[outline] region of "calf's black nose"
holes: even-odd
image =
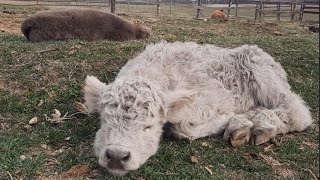
[[[108,168],[113,169],[122,169],[124,168],[123,163],[129,160],[131,156],[130,152],[128,151],[119,150],[107,149],[105,154],[107,159],[109,160],[108,164]]]
[[[125,151],[117,150],[107,149],[106,152],[106,157],[111,160],[120,161],[126,161],[130,159],[131,155],[129,151]]]

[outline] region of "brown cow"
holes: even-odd
[[[225,16],[225,12],[224,14],[223,10],[216,10],[211,14],[210,18],[215,20],[219,20],[221,22],[227,22],[228,20]]]
[[[116,15],[88,9],[86,10],[72,9],[74,10],[43,11],[29,17],[22,23],[21,30],[28,40],[32,42],[36,42],[50,40],[58,40],[79,39],[92,41],[106,39],[116,41],[120,41],[149,38],[151,32],[149,29],[143,26],[135,24]]]

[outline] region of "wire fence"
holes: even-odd
[[[168,2],[160,2],[160,6],[158,10],[157,7],[158,1],[154,0],[137,1],[133,0],[124,0],[120,1],[116,1],[116,13],[137,14],[141,14],[141,13],[153,15],[164,16],[179,17],[196,18],[197,10],[200,9],[199,18],[204,19],[209,18],[213,11],[218,10],[223,10],[227,11],[228,7],[228,4],[208,4],[210,3],[203,4],[199,8],[197,1],[185,0],[184,1],[178,0],[171,0]],[[238,9],[230,9],[230,17],[234,17],[237,10],[237,12],[237,17],[254,18],[255,10],[255,4],[242,4],[238,6]],[[238,11],[240,9],[242,11]]]
[[[1,0],[0,4],[5,5],[12,5],[31,6],[36,6],[34,5],[43,6],[110,6],[109,0]]]
[[[258,0],[244,3],[239,2],[239,4],[212,4],[210,0],[202,0],[203,3],[199,6],[197,0],[126,0],[116,0],[115,9],[115,13],[120,14],[137,14],[147,16],[168,16],[178,18],[196,18],[199,11],[198,18],[203,19],[208,19],[214,10],[223,10],[231,18],[237,17],[238,18],[255,19],[257,8],[256,4]],[[106,12],[110,12],[110,4],[111,0],[1,0],[0,4],[21,5],[30,6],[46,6],[69,7],[94,7],[103,8]],[[272,7],[272,3],[269,9],[274,8],[275,13],[269,13],[264,16],[264,19],[272,19],[276,20],[280,14],[282,15],[281,20],[290,20],[290,13],[284,14],[290,11],[289,7],[282,7],[280,12],[277,13],[277,4]],[[303,19],[306,20],[319,21],[319,14],[306,14]],[[299,16],[296,16],[294,20],[297,20]]]
[[[158,10],[157,8],[158,0],[143,0],[145,1],[137,0],[123,0],[119,1],[116,1],[116,13],[133,14],[147,14],[152,15],[165,16],[189,18],[197,18],[197,10],[200,9],[200,13],[198,18],[203,19],[208,19],[212,13],[216,10],[223,10],[228,18],[235,18],[256,19],[257,13],[257,8],[258,8],[257,4],[259,0],[249,2],[242,4],[240,1],[239,4],[215,4],[205,3],[200,6],[197,4],[197,0],[183,0],[172,0],[164,2],[160,2],[160,6]],[[287,0],[285,4],[284,1],[275,1],[264,4],[260,14],[260,19],[290,21],[299,20],[300,16],[300,7],[303,3],[295,3],[289,4]],[[304,20],[311,21],[319,21],[319,14],[305,14]],[[296,9],[292,10],[293,5]]]

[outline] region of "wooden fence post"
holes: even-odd
[[[259,7],[258,2],[256,2],[255,16],[255,21],[256,21],[258,17]]]
[[[262,1],[264,0],[260,0],[259,5],[259,18],[260,22],[262,19],[262,15],[264,8],[263,6],[263,2]]]
[[[296,3],[291,3],[291,21],[294,21],[296,10]]]
[[[300,9],[300,13],[299,18],[300,22],[303,18],[304,10],[305,5],[305,1],[303,2],[302,3]]]
[[[199,19],[201,12],[202,5],[202,1],[200,0],[198,0],[198,5],[197,10],[196,19]]]
[[[239,0],[236,0],[236,4],[235,17],[238,17],[238,8]]]
[[[160,4],[161,0],[157,0],[157,15],[161,14],[160,13]]]
[[[115,13],[115,0],[110,0],[111,4],[111,13]]]
[[[231,8],[232,0],[229,0],[228,7],[227,19],[229,19],[230,15]]]
[[[129,0],[127,0],[127,6],[129,12],[130,10],[130,5]]]
[[[281,8],[281,4],[279,1],[277,4],[277,13],[276,11],[277,15],[277,20],[280,21],[280,14]]]

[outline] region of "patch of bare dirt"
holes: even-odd
[[[76,165],[72,167],[71,168],[71,169],[66,172],[62,174],[62,176],[67,178],[74,177],[79,177],[86,174],[90,171],[90,168],[89,167],[85,165],[79,164],[80,165]]]
[[[67,171],[60,174],[47,175],[41,174],[38,175],[37,180],[86,180],[94,178],[96,175],[97,177],[97,172],[93,170],[91,170],[87,165],[81,164],[79,164],[72,167]]]
[[[0,12],[0,32],[2,33],[19,35],[23,35],[20,29],[22,21],[29,16],[25,14],[7,13]]]
[[[8,91],[13,94],[26,94],[24,93],[28,92],[28,88],[24,87],[20,87],[22,86],[18,83],[20,82],[15,81],[11,81],[5,80],[0,79],[0,90]]]

